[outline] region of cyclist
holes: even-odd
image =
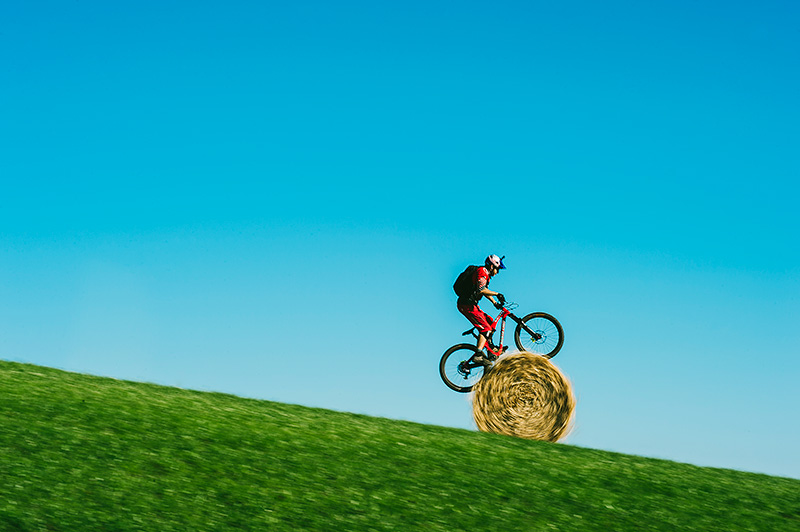
[[[459,297],[457,301],[457,308],[476,328],[479,334],[476,347],[480,352],[473,357],[473,362],[480,362],[482,358],[488,358],[483,352],[486,343],[491,329],[492,317],[479,308],[478,303],[484,297],[490,300],[495,307],[499,310],[505,302],[503,294],[490,290],[488,286],[491,279],[502,269],[506,268],[501,258],[494,254],[488,256],[485,260],[484,266],[476,268],[472,276],[473,291],[468,295]]]

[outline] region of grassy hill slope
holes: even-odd
[[[0,531],[180,531],[413,530],[440,531],[637,530],[759,531],[800,530],[800,481],[675,463],[573,447],[295,406],[82,375],[29,365],[0,361]]]

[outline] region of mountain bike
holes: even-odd
[[[474,386],[509,347],[503,345],[506,319],[510,318],[517,323],[514,333],[515,344],[519,350],[537,354],[549,359],[555,356],[563,346],[564,338],[563,328],[556,318],[544,312],[533,312],[520,319],[510,311],[518,306],[512,303],[502,305],[498,316],[493,320],[486,344],[486,353],[479,351],[475,345],[463,343],[454,345],[445,351],[440,361],[440,375],[445,384],[454,391],[465,393],[471,391]],[[498,323],[501,323],[499,344],[495,345],[491,339],[496,330]],[[478,329],[474,327],[462,333],[462,336],[471,335],[478,339]]]

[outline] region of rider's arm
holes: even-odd
[[[489,288],[483,288],[480,292],[480,294],[486,297],[490,300],[493,305],[497,306],[497,302],[494,297],[495,296],[499,295],[499,293],[488,289]]]
[[[497,306],[497,302],[493,297],[499,295],[499,293],[493,291],[488,288],[488,278],[479,276],[477,280],[477,284],[478,292],[481,296],[484,296],[491,301],[493,305]]]

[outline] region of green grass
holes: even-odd
[[[800,531],[800,481],[689,465],[574,447],[215,394],[81,375],[36,366],[0,361],[0,531],[204,531],[389,530],[462,531],[637,530]]]

